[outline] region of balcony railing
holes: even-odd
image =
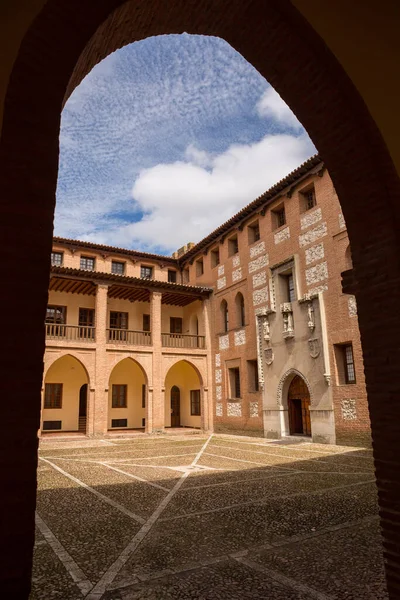
[[[51,323],[45,323],[46,331],[46,338],[54,340],[75,341],[80,341],[95,342],[95,327],[81,326]]]
[[[162,333],[162,347],[184,348],[203,349],[205,348],[205,336],[183,334],[173,333]]]
[[[141,345],[151,345],[152,342],[151,333],[150,331],[139,331],[123,329],[107,329],[107,342],[112,343],[121,344],[134,346]]]

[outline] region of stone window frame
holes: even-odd
[[[168,269],[168,282],[173,283],[177,283],[177,271],[174,269]]]
[[[230,257],[236,255],[239,251],[239,247],[238,236],[239,235],[235,234],[228,238],[228,256]]]
[[[63,266],[64,256],[64,252],[60,251],[54,251],[54,249],[51,253],[51,266]],[[60,257],[58,258],[55,257]]]
[[[272,230],[276,230],[287,225],[287,220],[286,215],[285,204],[286,203],[282,202],[276,206],[271,210]]]
[[[85,255],[80,255],[80,269],[83,270],[91,271],[95,271],[96,263],[96,258],[95,256]]]
[[[248,236],[248,244],[251,245],[256,242],[260,241],[261,237],[260,230],[260,223],[258,219],[254,221],[247,226]]]
[[[357,383],[356,376],[356,371],[352,341],[334,344],[334,352],[336,364],[337,379],[337,383],[339,386],[348,385],[354,385]]]
[[[153,279],[154,271],[154,267],[151,265],[141,264],[140,267],[140,278],[143,279],[151,280]]]
[[[203,258],[198,258],[200,259],[196,260],[196,275],[197,277],[201,277],[204,273],[204,262]]]
[[[120,275],[124,275],[125,273],[126,263],[123,261],[112,260],[111,263],[111,273],[113,274]]]
[[[213,247],[210,252],[211,262],[211,268],[214,268],[220,265],[220,252],[218,247]]]
[[[301,214],[307,212],[311,210],[317,206],[317,199],[315,186],[313,181],[303,188],[299,190],[299,206]]]

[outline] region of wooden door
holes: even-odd
[[[79,417],[86,417],[87,415],[87,394],[88,384],[83,384],[80,389],[79,400]]]
[[[180,390],[177,386],[173,386],[171,390],[171,427],[180,427]]]
[[[304,380],[300,376],[295,376],[290,384],[288,392],[288,403],[289,423],[290,435],[304,435],[311,436],[310,404],[310,397],[308,388]]]

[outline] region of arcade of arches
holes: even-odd
[[[269,80],[298,116],[326,161],[342,204],[352,247],[353,270],[344,274],[344,288],[357,296],[372,433],[389,595],[392,600],[400,597],[400,513],[398,505],[400,486],[398,442],[400,429],[399,378],[400,352],[398,342],[400,329],[399,300],[400,144],[398,106],[400,90],[397,74],[399,61],[398,6],[394,0],[354,3],[332,0],[322,3],[309,0],[244,1],[233,6],[226,1],[199,4],[147,2],[145,9],[135,1],[103,0],[97,3],[59,0],[5,1],[1,40],[3,60],[0,75],[0,103],[3,118],[0,150],[3,259],[0,265],[2,280],[8,284],[1,298],[3,315],[24,314],[24,320],[4,319],[2,335],[4,352],[2,386],[3,398],[13,398],[13,402],[2,402],[3,491],[1,512],[8,517],[1,531],[2,557],[0,578],[3,595],[10,598],[28,598],[34,530],[37,449],[44,342],[43,321],[46,304],[57,167],[58,133],[62,102],[94,64],[118,47],[146,36],[182,31],[219,35],[237,49]],[[28,344],[23,370],[15,357],[20,355],[21,340]],[[29,255],[29,268],[21,272]]]

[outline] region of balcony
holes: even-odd
[[[107,334],[107,343],[126,345],[127,346],[150,346],[152,343],[151,331],[139,331],[123,329],[116,329],[112,328],[106,330]]]
[[[162,347],[178,348],[201,349],[205,349],[205,336],[194,335],[175,333],[161,333],[162,341]]]
[[[70,325],[51,323],[45,323],[46,333],[46,340],[53,340],[93,342],[95,341],[95,327]]]

